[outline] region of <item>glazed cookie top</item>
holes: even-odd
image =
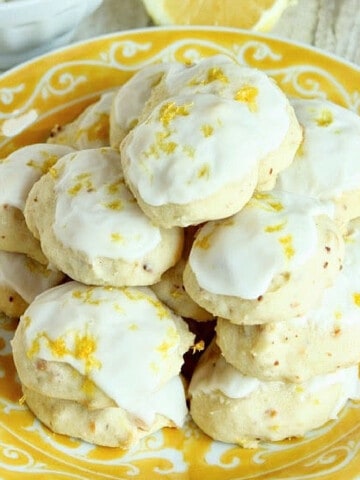
[[[243,67],[224,56],[202,60],[195,66],[178,72],[168,71],[169,78],[178,78],[179,87],[162,92],[160,83],[149,103],[154,105],[140,123],[134,128],[121,146],[125,174],[138,191],[141,198],[150,205],[157,206],[169,203],[184,204],[210,196],[230,183],[243,181],[265,156],[279,147],[288,131],[290,122],[287,99],[281,90],[263,73]]]
[[[112,107],[110,120],[114,129],[119,128],[125,133],[135,126],[147,100],[149,99],[152,90],[160,80],[165,72],[169,70],[176,73],[184,69],[184,64],[175,62],[173,63],[161,63],[149,65],[143,68],[135,74],[119,89],[114,98]]]
[[[304,130],[304,138],[293,162],[290,167],[281,172],[277,182],[276,188],[295,193],[312,196],[319,199],[334,200],[345,192],[359,190],[360,178],[359,158],[360,154],[360,118],[356,113],[325,100],[311,100],[293,99],[292,103],[297,117]]]
[[[101,95],[99,100],[95,102],[85,109],[83,113],[73,121],[58,132],[54,131],[53,136],[48,139],[48,142],[64,144],[69,145],[76,149],[98,148],[104,146],[109,146],[110,142],[109,137],[110,113],[113,99],[116,92],[108,92]]]
[[[161,232],[142,212],[125,184],[121,167],[119,153],[112,148],[103,148],[79,151],[65,156],[49,174],[53,177],[56,202],[56,210],[53,228],[55,235],[65,246],[85,252],[92,259],[101,256],[113,258],[121,258],[128,261],[136,260],[152,250],[161,242]]]
[[[148,406],[152,401],[161,402],[173,401],[174,391],[179,391],[178,381],[173,379],[179,373],[183,360],[183,355],[192,343],[193,337],[184,321],[173,313],[147,288],[136,288],[90,287],[73,281],[40,294],[26,311],[21,319],[25,327],[25,350],[29,358],[68,363],[87,379],[91,380],[121,407],[141,418],[147,423],[151,423],[155,412]],[[152,394],[152,400],[147,399]],[[162,386],[165,390],[159,391]]]
[[[192,247],[189,259],[190,266],[200,286],[211,293],[239,297],[245,299],[255,299],[265,293],[276,275],[284,271],[291,272],[300,267],[315,253],[318,247],[318,239],[316,223],[316,216],[332,211],[328,206],[309,198],[276,191],[274,191],[270,193],[257,193],[240,212],[230,218],[205,224],[200,230]]]
[[[279,381],[262,381],[254,377],[246,376],[227,362],[221,354],[218,348],[213,345],[209,347],[212,351],[206,352],[207,356],[198,365],[192,377],[189,389],[190,396],[200,392],[208,394],[219,392],[230,398],[236,399],[245,398],[257,391],[269,388],[269,386],[286,386],[301,398],[305,398],[310,395],[316,395],[317,392],[334,384],[341,383],[343,387],[344,397],[340,397],[338,405],[334,409],[332,417],[334,419],[348,398],[356,399],[360,397],[360,385],[358,377],[358,368],[357,366],[339,370],[333,373],[315,376],[309,380],[300,384],[291,383],[287,383]]]
[[[62,273],[48,268],[23,254],[0,251],[0,286],[5,286],[10,288],[20,295],[27,303],[32,302],[37,295],[51,287],[61,282],[64,277]]]
[[[6,158],[0,161],[0,204],[4,205],[6,204],[24,211],[26,199],[31,188],[36,181],[43,175],[57,162],[59,158],[74,150],[70,147],[62,145],[52,145],[40,143],[26,146],[15,151]]]

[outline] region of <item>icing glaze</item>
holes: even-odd
[[[181,71],[168,70],[159,86],[155,88],[153,98],[154,108],[149,109],[148,116],[134,128],[121,147],[124,170],[144,201],[151,205],[158,206],[168,203],[185,204],[211,195],[233,182],[238,182],[246,178],[250,169],[254,169],[265,156],[279,147],[289,129],[288,103],[285,96],[266,75],[256,70],[243,67],[224,56],[216,56]]]
[[[351,223],[348,232],[345,236],[345,255],[342,269],[336,277],[333,285],[325,290],[320,305],[306,316],[288,320],[288,324],[296,326],[303,326],[307,325],[310,328],[318,328],[326,330],[332,328],[340,333],[342,327],[345,326],[348,328],[359,323],[360,315],[360,279],[359,275],[360,257],[360,223],[356,221]]]
[[[165,71],[170,70],[174,72],[179,72],[184,68],[184,64],[173,62],[175,63],[160,63],[146,66],[139,71],[134,75],[119,89],[114,98],[111,116],[111,122],[125,132],[127,132],[136,125],[146,102],[149,98],[154,87],[160,80]]]
[[[276,188],[300,194],[312,196],[319,199],[334,200],[345,192],[359,189],[360,179],[359,157],[360,153],[360,118],[356,113],[325,100],[309,100],[293,99],[292,103],[297,117],[304,130],[304,139],[292,164],[279,175]]]
[[[240,212],[230,218],[205,224],[200,230],[192,247],[189,259],[190,265],[200,286],[206,290],[215,294],[230,295],[247,299],[255,299],[266,292],[273,278],[283,271],[294,271],[311,258],[318,246],[318,240],[315,216],[329,212],[328,206],[307,197],[272,191],[271,193],[257,193]]]
[[[9,205],[17,208],[23,211],[28,194],[34,183],[54,165],[59,158],[74,150],[70,147],[62,145],[53,145],[40,143],[26,146],[15,151],[6,158],[0,161],[0,205]]]
[[[191,345],[193,337],[188,331],[185,322],[174,314],[147,288],[136,288],[90,287],[73,281],[43,293],[29,306],[20,321],[25,322],[25,347],[27,355],[32,360],[40,359],[67,363],[93,382],[120,406],[149,424],[153,421],[155,414],[164,412],[168,415],[173,415],[175,423],[180,423],[185,411],[185,400],[181,380],[171,372],[180,372],[184,351]],[[168,402],[175,403],[173,408]],[[179,329],[183,330],[180,336]]]
[[[154,226],[142,212],[125,184],[121,167],[119,153],[111,148],[84,150],[64,156],[52,172],[55,182],[56,210],[53,228],[56,236],[64,245],[84,252],[91,258],[102,256],[116,258],[120,258],[131,261],[139,258],[156,247],[161,242],[161,234],[159,228]]]
[[[218,350],[216,357],[211,357],[211,361],[202,362],[196,369],[191,380],[189,391],[190,395],[200,391],[206,394],[216,393],[220,391],[227,397],[235,399],[246,398],[258,390],[266,389],[271,385],[288,386],[290,390],[296,392],[300,401],[308,396],[313,395],[322,390],[330,386],[338,383],[342,385],[343,392],[333,410],[331,418],[335,418],[346,402],[349,398],[356,399],[360,398],[358,371],[358,366],[338,370],[333,373],[315,376],[307,381],[300,384],[286,383],[278,381],[266,382],[253,377],[243,375],[234,367],[228,363]]]
[[[57,271],[48,268],[23,254],[0,251],[0,284],[10,288],[20,295],[27,303],[32,302],[37,295],[51,287],[58,284],[63,278],[63,274]]]

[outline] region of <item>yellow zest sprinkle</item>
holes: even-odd
[[[205,85],[209,84],[215,81],[219,81],[223,83],[229,83],[229,79],[228,78],[224,73],[222,69],[218,67],[214,67],[208,70],[206,78],[202,80],[196,79],[198,78],[193,78],[189,83],[190,86]]]
[[[353,300],[354,304],[358,307],[360,307],[360,293],[355,292],[354,294],[353,292]]]
[[[104,206],[108,209],[113,210],[120,211],[123,209],[123,205],[121,201],[122,200],[115,200],[111,202],[104,203]]]
[[[267,233],[271,233],[278,232],[282,230],[283,230],[284,226],[285,226],[286,222],[284,222],[274,225],[269,225],[264,228],[264,231]]]
[[[45,157],[45,160],[38,162],[34,160],[29,160],[26,165],[35,169],[39,170],[42,174],[46,174],[49,170],[57,161],[59,157],[55,155],[51,155],[46,153],[47,152],[42,152],[43,157]]]
[[[315,120],[317,125],[320,127],[328,127],[333,121],[333,115],[331,111],[326,109],[323,109]]]
[[[160,319],[171,318],[171,316],[167,308],[159,300],[152,297],[151,296],[139,291],[134,291],[124,287],[122,291],[127,298],[134,301],[138,301],[140,300],[145,301],[151,304],[156,310],[157,315]]]
[[[22,321],[24,324],[25,328],[28,328],[30,326],[31,322],[31,318],[30,316],[27,316],[23,317]]]
[[[87,396],[90,396],[94,394],[96,388],[94,383],[89,377],[85,376],[81,387]]]
[[[113,304],[113,307],[115,311],[119,313],[123,313],[124,311],[122,307],[117,302]]]
[[[205,124],[201,126],[201,130],[205,138],[210,137],[212,134],[213,136],[214,129],[211,125],[207,124]]]
[[[102,302],[98,299],[94,299],[92,298],[94,291],[94,287],[88,287],[87,289],[83,290],[74,290],[72,294],[73,298],[80,300],[84,303],[86,303],[90,305],[98,305]]]
[[[192,353],[195,354],[197,352],[203,351],[205,348],[205,344],[204,340],[199,340],[201,341],[197,342],[192,346],[191,347]]]
[[[304,388],[302,386],[298,385],[295,387],[295,392],[298,393],[304,393]]]
[[[192,105],[192,103],[183,105],[178,105],[174,102],[168,102],[163,105],[160,110],[160,114],[159,119],[164,126],[168,127],[173,119],[178,116],[188,116]]]
[[[250,111],[253,112],[257,111],[258,107],[257,102],[258,93],[258,89],[255,87],[249,85],[245,85],[239,89],[235,94],[234,99],[239,102],[242,102],[247,104]]]
[[[112,233],[111,236],[111,241],[119,243],[124,242],[124,238],[121,234],[117,233]]]
[[[282,246],[283,246],[284,252],[285,255],[287,259],[291,259],[294,256],[295,252],[293,245],[293,239],[291,235],[286,235],[286,236],[279,238],[279,241]]]
[[[334,317],[336,320],[340,320],[343,316],[342,312],[340,311],[335,311],[334,313]],[[359,306],[360,306],[360,305],[356,305]]]
[[[49,338],[47,338],[48,344],[48,346],[50,350],[55,357],[62,357],[68,353],[68,351],[64,339],[60,337],[60,338],[53,340]]]
[[[107,190],[108,193],[113,195],[118,193],[121,186],[124,185],[124,179],[122,178],[106,186]]]
[[[94,187],[90,179],[92,174],[88,173],[83,173],[78,175],[75,178],[76,183],[71,187],[67,190],[69,194],[74,196],[78,194],[81,190],[85,190],[88,192],[94,191]]]
[[[208,164],[205,164],[198,170],[197,177],[200,178],[208,180],[210,176],[210,168]]]
[[[57,168],[55,167],[50,167],[48,171],[49,174],[53,179],[57,179],[59,175],[59,172]]]
[[[84,133],[86,135],[89,141],[103,140],[107,140],[109,136],[109,126],[110,124],[109,119],[109,115],[105,113],[97,113],[97,120],[87,129],[80,129],[77,133],[77,138],[81,137]]]

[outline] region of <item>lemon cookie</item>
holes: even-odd
[[[286,380],[294,382],[302,382],[316,375],[332,372],[338,369],[358,364],[360,360],[360,343],[353,340],[360,336],[360,281],[358,272],[360,267],[360,220],[350,222],[349,230],[345,238],[345,255],[342,269],[335,279],[333,285],[325,290],[320,305],[302,317],[263,325],[241,326],[220,318],[217,323],[217,342],[226,360],[246,375],[251,375],[266,380]]]
[[[157,282],[164,271],[171,267],[180,258],[183,242],[183,231],[178,228],[164,230],[154,225],[140,209],[125,184],[118,152],[110,148],[84,150],[67,155],[46,175],[35,184],[29,195],[25,210],[26,221],[34,236],[40,239],[43,251],[52,264],[72,278],[87,284],[110,285],[118,286],[127,285],[147,285]]]
[[[343,255],[343,240],[337,225],[326,215],[328,207],[305,197],[274,191],[270,193],[257,193],[241,212],[227,219],[208,223],[201,228],[192,247],[188,262],[184,271],[184,284],[185,288],[194,301],[216,316],[221,316],[237,324],[258,324],[284,320],[305,314],[313,307],[318,304],[326,287],[332,284],[341,267]]]
[[[297,117],[304,128],[304,139],[291,166],[280,174],[277,184],[277,188],[296,193],[306,195],[323,200],[334,202],[336,208],[335,213],[336,219],[343,224],[355,217],[360,216],[360,171],[358,159],[360,155],[360,118],[356,113],[323,99],[309,100],[296,99],[292,101]]]
[[[256,447],[259,441],[277,441],[292,437],[301,437],[311,430],[320,427],[330,420],[335,419],[348,400],[359,398],[359,382],[357,366],[339,370],[335,373],[320,375],[300,384],[285,382],[264,382],[252,377],[245,376],[225,361],[217,347],[212,345],[202,357],[194,373],[189,387],[190,399],[190,413],[196,424],[207,434],[216,440],[239,444],[245,447]]]
[[[0,161],[0,249],[6,251],[24,253],[42,263],[46,264],[47,260],[40,248],[40,244],[33,236],[27,227],[24,219],[23,212],[28,193],[35,182],[54,165],[59,158],[73,150],[69,147],[60,145],[34,144],[19,149],[15,151],[6,158]]]
[[[29,303],[31,303],[37,295],[55,285],[61,283],[64,279],[64,275],[60,272],[48,268],[23,254],[0,251],[0,311],[11,317],[18,317],[22,315]]]
[[[59,126],[55,127],[47,141],[49,143],[65,144],[79,150],[93,148],[105,147],[110,145],[110,112],[115,92],[108,92],[101,95],[100,99],[89,106],[72,122],[61,127]]]
[[[143,118],[161,101],[173,96],[181,94],[190,95],[198,93],[214,94],[218,96],[241,104],[243,108],[243,122],[239,123],[239,129],[243,129],[247,123],[251,128],[248,139],[252,140],[252,135],[257,135],[262,151],[259,167],[258,189],[267,190],[273,188],[278,173],[288,166],[292,161],[302,138],[302,130],[297,119],[293,108],[285,95],[272,79],[263,72],[240,64],[235,60],[223,54],[219,54],[202,59],[182,70],[167,69],[158,84],[151,92],[150,98],[143,111]]]
[[[186,414],[185,394],[179,374],[183,361],[183,355],[193,343],[193,336],[189,331],[185,322],[159,301],[152,291],[144,287],[90,287],[73,281],[47,291],[37,297],[28,308],[22,317],[12,343],[14,361],[30,407],[38,417],[55,431],[75,436],[94,443],[127,448],[135,443],[139,438],[164,425],[181,426]]]
[[[136,125],[145,105],[149,98],[153,89],[160,80],[164,73],[167,69],[177,72],[184,68],[183,64],[175,62],[171,63],[159,63],[146,66],[136,73],[122,86],[118,90],[113,100],[110,115],[110,145],[114,148],[119,148],[120,143],[129,131]]]

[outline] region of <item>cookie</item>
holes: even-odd
[[[345,224],[352,219],[360,216],[360,170],[358,160],[360,153],[360,118],[356,113],[323,99],[306,100],[302,99],[294,99],[292,102],[296,115],[304,130],[304,139],[291,166],[282,172],[278,179],[276,188],[295,193],[310,196],[323,201],[332,202],[335,206],[335,217],[339,223]]]
[[[138,436],[137,429],[150,432],[159,420],[158,415],[166,417],[166,424],[181,425],[186,413],[184,392],[179,374],[183,361],[183,356],[193,342],[193,337],[184,321],[159,301],[150,289],[143,287],[136,288],[92,287],[73,281],[44,292],[33,301],[21,318],[12,343],[14,360],[20,380],[24,387],[25,397],[29,394],[29,405],[42,420],[56,431],[73,435],[101,444],[110,444],[112,435],[119,446],[129,447]],[[102,435],[105,419],[126,417],[126,421],[112,426],[105,441]],[[74,419],[76,412],[81,416],[79,422],[64,422],[62,426],[57,422],[59,415]],[[84,421],[90,431],[92,422],[100,428],[92,431],[93,437],[83,431]]]
[[[89,106],[72,122],[61,127],[59,126],[54,127],[53,131],[47,141],[49,143],[64,144],[79,150],[93,148],[106,147],[110,145],[110,112],[115,92],[110,91],[101,95],[100,99]]]
[[[0,251],[0,310],[10,317],[20,317],[28,306],[38,294],[60,283],[64,280],[64,276],[61,272],[50,269],[23,254]]]
[[[284,320],[303,315],[320,302],[324,289],[332,284],[342,265],[343,253],[343,240],[337,225],[326,215],[327,209],[321,204],[305,197],[274,191],[270,193],[257,193],[242,211],[228,219],[208,223],[199,230],[184,271],[184,286],[188,293],[197,303],[215,316],[223,317],[237,324],[259,324]]]
[[[162,82],[154,90],[154,97],[150,99],[137,125],[129,132],[120,145],[122,163],[126,180],[143,211],[157,224],[165,227],[194,225],[210,220],[227,217],[240,210],[252,196],[255,188],[272,188],[278,171],[290,164],[301,139],[301,130],[285,95],[267,76],[257,70],[245,69],[226,57],[217,63],[216,58],[211,60],[205,59],[193,68],[198,72],[184,78],[184,88],[169,96],[169,92],[157,94]]]
[[[0,162],[0,250],[12,252],[24,253],[42,263],[47,264],[47,259],[41,250],[39,242],[35,239],[27,227],[24,219],[23,212],[28,194],[34,183],[53,166],[60,157],[72,151],[70,147],[59,145],[35,144],[18,149]]]
[[[234,58],[221,54],[202,59],[182,70],[170,69],[166,70],[157,85],[152,89],[150,97],[144,108],[141,119],[145,119],[147,115],[159,102],[178,94],[210,93],[228,99],[244,103],[252,113],[259,117],[257,120],[277,124],[279,129],[275,137],[279,141],[273,153],[266,151],[266,156],[260,161],[259,170],[258,190],[269,190],[274,187],[277,175],[281,171],[291,163],[302,138],[302,130],[297,119],[292,106],[282,91],[277,87],[276,83],[263,72],[240,64]],[[261,138],[264,144],[273,144],[272,129],[268,127],[261,132]],[[256,128],[256,122],[251,126]],[[281,131],[284,135],[281,140]]]
[[[154,225],[141,211],[125,184],[121,167],[119,153],[110,148],[84,150],[70,154],[62,158],[60,162],[32,188],[26,204],[25,213],[28,226],[36,238],[40,239],[41,246],[46,256],[55,266],[73,279],[87,284],[119,286],[126,285],[149,285],[157,282],[165,271],[177,262],[181,255],[183,240],[183,231],[178,228],[164,230]]]
[[[306,382],[299,384],[284,382],[264,382],[252,377],[245,376],[225,361],[216,345],[212,345],[200,360],[192,378],[189,389],[190,397],[190,412],[194,421],[206,434],[219,441],[239,444],[247,448],[256,447],[259,441],[278,441],[293,437],[302,437],[310,430],[320,427],[330,420],[335,419],[349,398],[354,399],[359,398],[358,366],[338,370],[334,373],[317,376]]]

